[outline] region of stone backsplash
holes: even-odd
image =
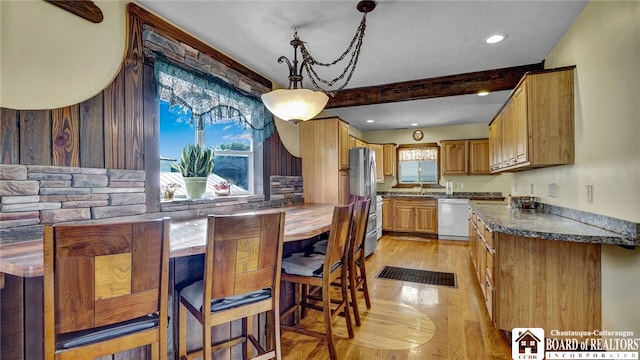
[[[160,206],[160,212],[147,213],[145,201],[145,171],[26,165],[0,165],[0,244],[24,241],[41,236],[42,225],[63,222],[110,221],[124,217],[129,220],[163,216],[168,216],[175,220],[199,217],[214,213],[218,214],[272,207],[277,207],[305,202],[302,196],[302,177],[292,176],[271,176],[270,185],[271,200],[266,202],[263,195],[217,197],[205,199],[162,202]]]
[[[145,196],[145,172],[140,170],[124,170],[26,165],[0,165],[0,228],[6,228],[60,222],[109,218],[118,216],[137,215],[146,213]]]

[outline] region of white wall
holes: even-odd
[[[93,0],[101,10],[104,18],[101,23],[93,23],[43,1],[4,1],[0,2],[1,53],[0,58],[1,79],[0,86],[0,106],[17,109],[44,109],[57,108],[78,103],[92,97],[108,85],[117,73],[123,60],[125,45],[126,31],[125,1],[117,1]]]
[[[512,193],[529,195],[529,183],[534,185],[534,195],[540,197],[542,202],[640,223],[640,1],[591,1],[545,60],[545,68],[552,68],[575,64],[575,164],[517,173],[513,176]],[[633,330],[636,336],[640,335],[640,249],[630,250],[604,245],[602,249],[602,284],[603,328],[614,330]],[[546,193],[546,186],[551,183],[558,184],[557,198],[549,198]],[[593,184],[593,203],[586,202],[586,187]]]

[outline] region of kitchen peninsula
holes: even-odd
[[[614,232],[560,215],[562,209],[540,203],[537,210],[511,209],[502,204],[479,201],[471,201],[469,210],[470,253],[487,310],[497,328],[507,331],[522,326],[561,330],[580,329],[601,329],[601,244],[611,244],[626,247],[640,246],[636,224],[617,223]],[[576,217],[585,216],[589,223],[605,223],[603,217],[583,213]]]
[[[25,341],[24,347],[21,341],[14,342],[12,346],[3,347],[0,353],[1,357],[33,359],[42,358],[43,334],[42,312],[43,280],[43,246],[42,239],[0,246],[0,272],[5,280],[5,285],[0,297],[3,319],[3,323],[13,324],[11,334],[3,332],[3,336],[14,336]],[[172,270],[170,293],[173,293],[173,283],[177,283],[190,277],[197,263],[192,256],[203,254],[206,242],[206,218],[195,218],[197,219],[174,221],[171,225],[170,241],[170,253]],[[286,211],[284,242],[290,243],[312,238],[329,230],[331,225],[334,206],[329,204],[299,204],[291,206],[256,210],[256,212]],[[238,213],[247,213],[241,209]],[[130,358],[137,358],[134,353]],[[119,220],[110,219],[106,222]]]

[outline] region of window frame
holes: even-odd
[[[422,184],[422,188],[443,188],[443,186],[439,184],[441,177],[441,151],[440,146],[435,142],[430,143],[408,144],[401,144],[396,147],[396,176],[397,181],[393,188],[413,188],[421,186],[417,184],[400,183],[400,163],[401,163],[399,154],[403,150],[410,149],[414,149],[435,148],[437,153],[436,174],[437,183],[431,184]]]

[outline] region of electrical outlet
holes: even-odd
[[[531,182],[530,187],[530,194],[533,195],[534,193],[534,186]]]
[[[587,202],[592,203],[593,201],[593,185],[586,185],[586,198]]]
[[[557,194],[557,184],[553,183],[547,185],[547,195],[552,198],[556,198]]]

